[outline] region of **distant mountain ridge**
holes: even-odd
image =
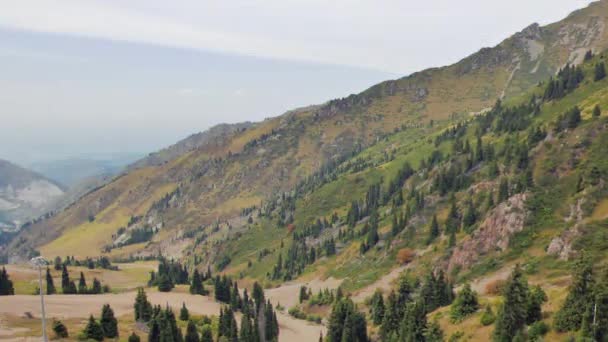
[[[64,195],[66,188],[62,185],[45,177],[38,173],[18,166],[8,161],[0,159],[0,221],[6,225],[15,228],[26,221],[38,217],[54,206],[53,203]]]
[[[411,129],[411,134],[417,134],[422,128],[468,118],[491,107],[500,98],[513,99],[547,80],[568,63],[580,63],[588,50],[602,51],[608,47],[608,1],[600,1],[573,13],[561,21],[545,26],[534,24],[506,39],[495,47],[484,48],[452,65],[424,70],[398,79],[379,83],[359,93],[332,100],[320,105],[300,109],[254,124],[220,126],[207,132],[199,133],[133,164],[125,173],[87,195],[42,225],[34,225],[20,236],[23,240],[10,251],[18,254],[26,246],[51,254],[85,245],[81,256],[99,253],[114,242],[113,237],[119,228],[127,226],[131,217],[142,216],[151,227],[164,227],[156,237],[136,252],[155,253],[161,250],[176,258],[183,257],[199,247],[191,240],[179,238],[183,234],[223,221],[237,220],[242,212],[283,193],[292,191],[297,185],[323,171],[325,166],[340,162],[398,131]],[[216,250],[209,252],[209,258],[213,260],[223,247],[214,245]],[[94,224],[88,220],[96,217]]]

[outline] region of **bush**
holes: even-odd
[[[397,256],[397,262],[401,264],[405,264],[410,262],[414,259],[415,253],[412,249],[408,248],[403,248],[398,251]]]
[[[494,323],[496,319],[496,317],[491,308],[489,305],[487,305],[484,312],[481,317],[480,319],[480,323],[484,326],[488,326]]]
[[[532,341],[536,341],[540,340],[540,338],[548,333],[549,329],[548,325],[542,321],[537,321],[530,326],[528,332],[529,340]]]
[[[67,338],[69,334],[67,328],[62,322],[58,320],[54,320],[52,325],[52,329],[54,332],[56,337],[59,338]]]
[[[487,283],[485,287],[485,290],[486,294],[491,295],[500,295],[502,292],[506,283],[506,281],[502,279],[498,279]]]

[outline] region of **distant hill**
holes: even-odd
[[[66,188],[62,185],[35,172],[21,167],[4,160],[0,160],[0,223],[6,227],[15,228],[25,221],[35,218],[52,208],[55,202],[64,195]]]
[[[83,157],[62,159],[58,160],[39,161],[29,165],[29,168],[53,180],[70,188],[93,177],[100,177],[102,178],[118,174],[122,170],[131,163],[142,156],[139,154],[118,154],[114,156],[106,156],[102,158],[89,158]]]

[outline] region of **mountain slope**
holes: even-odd
[[[20,167],[5,160],[0,160],[0,224],[6,225],[15,228],[26,221],[36,218],[53,207],[53,203],[63,195],[65,190],[63,186],[46,178],[38,173]]]
[[[199,146],[176,158],[171,156],[151,165],[136,169],[84,197],[68,209],[44,223],[47,228],[37,225],[30,227],[12,247],[11,254],[25,251],[24,246],[40,248],[44,255],[51,256],[71,249],[77,256],[96,255],[117,245],[121,237],[114,236],[121,226],[130,230],[150,226],[158,230],[152,241],[135,245],[126,250],[112,249],[112,253],[126,255],[139,251],[155,253],[159,248],[169,255],[180,257],[195,249],[194,233],[213,227],[223,232],[238,225],[242,226],[241,211],[293,188],[322,167],[343,161],[396,130],[405,130],[410,137],[423,137],[457,119],[464,119],[475,113],[488,110],[498,97],[513,98],[550,76],[568,62],[580,62],[585,51],[590,49],[601,50],[608,46],[608,33],[605,29],[608,2],[602,0],[574,13],[560,22],[543,27],[533,25],[492,48],[485,48],[451,66],[426,70],[403,78],[378,84],[359,94],[330,101],[323,105],[298,110],[248,127],[228,136],[222,144]],[[308,215],[296,210],[296,223],[307,224]],[[374,181],[366,177],[352,195],[365,191],[365,185]],[[145,217],[139,224],[128,225],[137,216]],[[220,251],[212,251],[209,258],[219,257]],[[346,194],[340,203],[348,203]],[[370,169],[370,177],[376,173]]]

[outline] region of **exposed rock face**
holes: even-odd
[[[583,214],[582,206],[584,202],[584,199],[579,199],[575,205],[571,205],[570,210],[570,216],[564,219],[567,222],[575,221],[575,225],[566,230],[552,240],[547,249],[547,254],[556,256],[562,260],[568,260],[576,254],[571,244],[579,237],[581,233]]]
[[[448,263],[448,272],[457,267],[467,268],[474,264],[481,256],[496,250],[503,251],[507,249],[510,239],[512,235],[523,230],[526,216],[525,206],[526,194],[517,194],[500,204],[490,212],[477,230],[467,239],[457,246],[452,254]]]

